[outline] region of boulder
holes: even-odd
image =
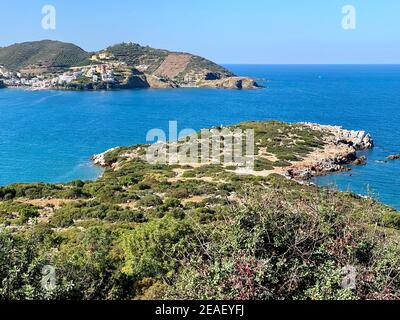
[[[390,160],[396,160],[400,159],[400,154],[392,154],[394,155],[389,155],[388,158]]]
[[[100,166],[105,167],[107,166],[106,157],[107,154],[116,150],[120,148],[121,147],[114,147],[116,148],[112,148],[100,154],[93,155],[91,158],[94,164]]]
[[[364,156],[362,156],[360,157],[355,160],[354,160],[352,164],[355,165],[366,165],[366,160],[368,159]]]
[[[147,75],[146,80],[147,78],[147,82],[151,88],[178,88],[179,86],[174,82],[170,80],[163,78],[158,77],[151,75]]]
[[[139,74],[134,74],[128,78],[127,83],[121,87],[123,87],[128,89],[141,88],[149,88],[150,86],[145,75]]]
[[[257,84],[257,82],[253,79],[246,77],[228,77],[223,79],[215,80],[209,80],[203,81],[199,83],[199,87],[221,88],[228,89],[252,89],[261,88],[261,86]]]

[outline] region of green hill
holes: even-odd
[[[209,60],[189,53],[176,52],[160,49],[155,49],[147,46],[143,46],[133,43],[122,43],[110,47],[105,50],[110,53],[111,53],[119,60],[126,63],[131,66],[144,65],[148,66],[147,73],[153,73],[157,71],[163,63],[165,63],[166,59],[171,56],[175,58],[170,60],[170,64],[171,68],[175,68],[179,67],[182,69],[180,73],[184,74],[191,71],[202,72],[206,70],[211,73],[219,74],[224,77],[233,76],[233,73],[219,65]],[[181,64],[179,60],[184,60]],[[169,69],[167,65],[165,69]]]
[[[88,59],[89,54],[79,47],[73,44],[60,42],[59,41],[43,40],[44,41],[26,42],[5,47],[0,49],[0,64],[11,70],[19,70],[31,66],[42,68],[49,68],[68,67],[80,64],[84,62]]]
[[[122,43],[110,47],[104,50],[114,55],[117,60],[124,62],[129,66],[134,67],[145,64],[148,74],[153,74],[164,64],[163,69],[159,72],[165,72],[167,76],[171,72],[181,69],[175,77],[182,76],[189,72],[201,72],[214,73],[215,78],[234,76],[231,72],[215,63],[204,58],[187,53],[173,52],[161,49],[156,49],[146,46],[130,43]],[[88,63],[89,53],[74,44],[59,42],[61,41],[44,40],[42,41],[26,42],[5,47],[0,49],[0,64],[11,70],[18,70],[29,67],[47,68],[68,67],[80,65],[83,63]],[[170,60],[165,61],[170,56]]]

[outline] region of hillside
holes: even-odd
[[[249,174],[238,173],[232,168],[214,164],[199,166],[150,164],[142,159],[148,145],[117,148],[103,154],[105,174],[96,181],[78,181],[62,184],[16,184],[0,188],[0,299],[225,299],[229,300],[252,299],[262,300],[347,299],[400,299],[400,217],[398,212],[371,199],[348,193],[301,184],[274,173],[274,168],[287,168],[325,150],[341,153],[336,144],[356,148],[370,147],[369,140],[355,132],[358,140],[350,146],[354,138],[346,131],[333,127],[275,122],[251,122],[238,125],[233,128],[254,129],[257,145],[256,171]],[[57,287],[46,291],[41,284],[43,266],[49,265],[56,269]],[[355,283],[347,282],[347,270],[356,270]],[[186,139],[179,144],[183,151]],[[269,171],[269,175],[255,174]]]
[[[0,48],[0,64],[11,70],[20,70],[28,67],[48,69],[51,68],[69,67],[83,63],[88,61],[89,54],[74,44],[65,43],[57,41],[45,40],[42,41],[21,43],[12,45],[4,48]]]
[[[172,52],[165,50],[146,47],[131,43],[127,44],[123,43],[107,48],[105,51],[114,55],[118,60],[126,63],[127,65],[138,68],[147,74],[153,75],[158,77],[162,77],[180,82],[193,82],[199,80],[215,80],[235,76],[232,72],[204,58],[187,53],[176,52]]]
[[[25,42],[0,49],[0,65],[11,71],[19,71],[22,75],[19,80],[16,75],[8,76],[5,83],[10,86],[34,86],[42,89],[101,90],[139,88],[149,88],[206,87],[242,89],[258,88],[258,84],[252,79],[245,77],[238,77],[228,70],[209,60],[189,53],[174,52],[146,47],[132,43],[121,43],[91,54],[72,44],[55,41],[46,40],[35,42]],[[30,80],[32,75],[41,76],[41,79]]]

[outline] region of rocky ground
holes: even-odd
[[[234,76],[236,77],[231,77],[223,79],[218,80],[200,81],[198,85],[200,87],[218,88],[231,89],[253,89],[260,88],[260,85],[254,80],[250,78],[246,77],[240,77]]]
[[[400,158],[400,154],[392,154],[394,155],[389,155],[388,158],[390,160],[399,160]]]
[[[337,126],[327,126],[310,123],[304,123],[304,125],[314,130],[320,131],[324,133],[324,147],[321,149],[316,149],[302,160],[294,163],[291,166],[284,174],[295,179],[307,180],[314,176],[323,175],[328,173],[346,170],[345,166],[350,164],[361,165],[366,161],[365,157],[357,157],[357,151],[369,149],[373,148],[373,140],[371,136],[364,131],[347,130]]]

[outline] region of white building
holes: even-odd
[[[66,75],[61,75],[63,76],[59,76],[59,78],[58,83],[60,84],[69,83],[73,81],[74,80],[74,76]]]
[[[81,77],[83,73],[80,71],[75,72],[73,73],[73,77],[76,79],[80,77],[80,75]]]

